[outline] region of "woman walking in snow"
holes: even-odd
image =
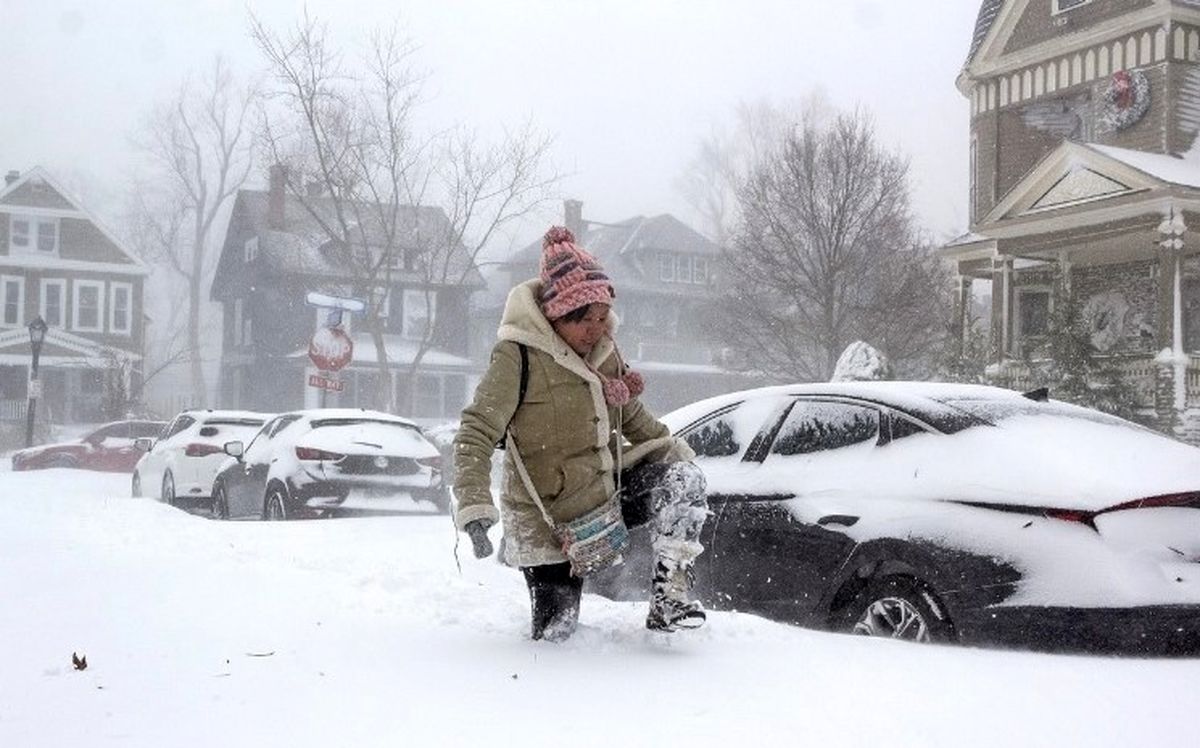
[[[466,408],[454,444],[456,527],[470,536],[479,559],[493,553],[486,532],[499,518],[503,522],[505,563],[521,568],[530,591],[533,639],[563,640],[576,630],[584,574],[591,570],[589,562],[601,536],[618,541],[626,537],[621,517],[629,527],[650,521],[654,560],[647,628],[664,631],[701,626],[706,617],[699,603],[690,599],[691,567],[702,548],[698,540],[707,512],[702,472],[689,460],[695,455],[637,400],[644,386],[640,375],[626,368],[614,343],[613,286],[596,259],[575,244],[575,237],[566,228],[554,227],[544,237],[539,278],[517,285],[509,294],[487,371]],[[499,513],[493,504],[490,487],[491,456],[501,441],[507,442]]]

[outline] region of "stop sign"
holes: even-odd
[[[332,372],[340,370],[351,361],[353,353],[353,340],[339,327],[322,327],[315,332],[311,338],[308,353],[310,359],[319,370]]]

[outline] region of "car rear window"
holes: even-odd
[[[1042,416],[1047,415],[1138,429],[1142,427],[1120,418],[1097,411],[1057,401],[1037,401],[1024,398],[994,399],[948,398],[940,402],[965,412],[990,424],[997,424],[1007,419],[1019,416]]]
[[[414,425],[392,421],[373,419],[345,418],[338,418],[334,419],[327,419],[313,420],[310,426],[314,429],[335,426],[350,426],[362,424],[379,424],[392,427],[411,430],[420,433],[420,429]]]

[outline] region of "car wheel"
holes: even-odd
[[[286,490],[277,484],[269,489],[264,500],[263,519],[269,521],[281,521],[289,518],[287,504]]]
[[[162,501],[170,506],[175,506],[176,501],[175,490],[175,486],[172,475],[169,471],[164,474],[162,482],[160,497]]]
[[[135,472],[132,477],[131,482],[131,496],[135,498],[141,497],[141,486],[140,475]]]
[[[218,484],[213,487],[212,497],[211,515],[213,519],[225,520],[229,519],[229,509],[227,496],[223,485]]]
[[[871,580],[848,609],[847,619],[849,632],[854,634],[898,639],[924,643],[953,641],[955,637],[953,625],[945,613],[944,606],[920,583],[910,577],[890,576]]]

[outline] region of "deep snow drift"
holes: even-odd
[[[702,631],[661,636],[643,630],[645,606],[585,596],[579,633],[562,646],[527,640],[527,597],[518,573],[470,558],[469,544],[459,545],[462,573],[455,568],[453,532],[446,516],[375,517],[276,524],[212,521],[128,495],[128,476],[62,470],[12,474],[0,468],[0,746],[89,746],[652,745],[735,745],[750,739],[809,745],[1190,745],[1200,704],[1200,660],[1127,660],[922,646],[800,630],[733,613],[716,613]],[[87,654],[88,670],[73,670],[71,652]]]

